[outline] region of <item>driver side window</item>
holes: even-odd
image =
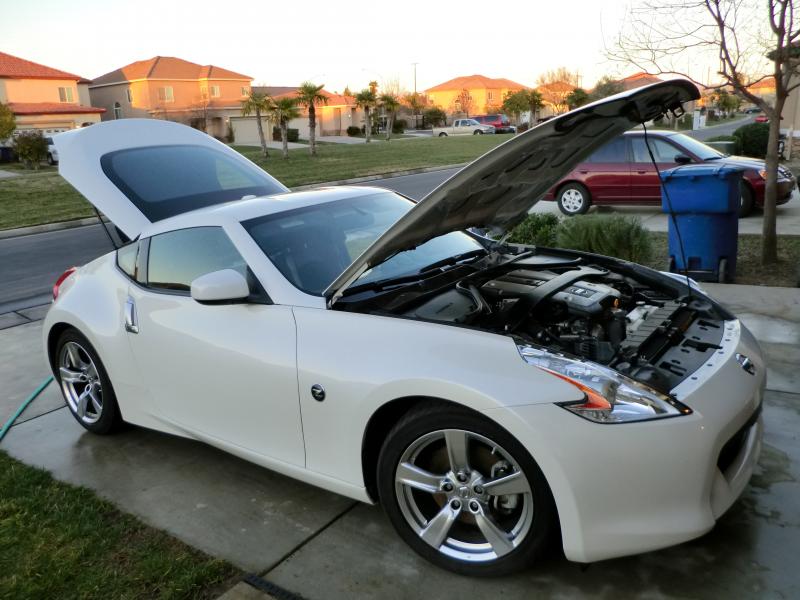
[[[147,285],[157,291],[183,292],[188,293],[193,280],[202,275],[224,269],[233,269],[248,279],[248,269],[246,263],[221,227],[197,227],[160,234],[150,238],[148,258]]]

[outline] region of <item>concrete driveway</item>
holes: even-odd
[[[87,486],[125,510],[197,547],[309,599],[452,597],[530,598],[535,591],[539,597],[624,598],[800,598],[795,555],[800,537],[800,414],[800,372],[800,290],[711,284],[706,287],[731,307],[753,331],[767,354],[769,391],[765,400],[765,446],[758,472],[741,499],[707,536],[671,549],[594,564],[586,568],[566,561],[556,553],[524,574],[500,579],[480,580],[457,576],[436,568],[418,558],[399,540],[378,507],[362,505],[270,472],[193,441],[135,428],[104,438],[85,433],[60,402],[52,386],[11,431],[1,448],[24,462],[45,468],[62,480]],[[46,373],[39,342],[40,323],[34,322],[0,331],[1,415],[9,414],[26,391],[33,391]],[[636,486],[622,474],[611,485]]]

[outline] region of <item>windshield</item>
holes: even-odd
[[[244,227],[270,260],[295,287],[309,294],[320,295],[355,259],[404,214],[414,206],[412,202],[391,192],[383,192],[339,200],[265,216],[242,222]],[[414,249],[401,252],[366,272],[357,280],[356,285],[419,273],[424,267],[450,257],[484,248],[474,239],[463,232],[452,232],[430,240]]]
[[[708,160],[717,159],[726,155],[684,134],[676,134],[669,137],[671,140],[682,146],[687,150],[702,160]]]

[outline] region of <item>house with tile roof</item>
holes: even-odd
[[[221,138],[227,136],[230,117],[241,115],[241,101],[250,93],[252,77],[213,65],[202,65],[176,57],[155,56],[149,59],[137,61],[95,78],[88,87],[92,103],[107,110],[102,119],[139,118],[159,118],[186,123]]]
[[[469,115],[496,112],[502,104],[506,94],[528,88],[523,85],[505,78],[491,78],[478,74],[474,75],[457,77],[427,89],[425,93],[432,104],[440,107],[448,113]]]
[[[72,129],[98,122],[103,112],[103,108],[91,106],[88,88],[88,80],[78,75],[66,72],[5,53],[0,52],[0,103],[7,104],[15,116],[18,131],[34,129],[39,130],[44,134],[50,134]]]
[[[354,97],[327,91],[323,89],[320,93],[327,98],[327,102],[320,102],[315,106],[316,118],[316,136],[339,136],[346,135],[347,127],[352,126],[362,127],[363,123],[363,111],[356,106]],[[237,116],[230,119],[236,143],[257,145],[259,141],[255,116]],[[298,86],[253,86],[253,91],[267,95],[275,99],[297,96]],[[289,127],[298,130],[299,137],[307,140],[310,136],[307,111],[301,108],[301,116],[289,122]],[[266,131],[268,127],[268,120],[264,117],[263,122]]]

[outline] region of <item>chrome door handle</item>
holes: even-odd
[[[135,304],[133,300],[129,298],[125,304],[125,331],[132,333],[139,333]]]

